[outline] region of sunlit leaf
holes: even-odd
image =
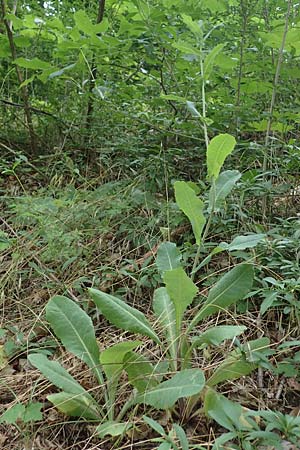
[[[176,202],[179,207],[188,218],[192,226],[196,241],[197,244],[199,245],[201,241],[201,236],[206,220],[203,213],[204,205],[203,201],[199,198],[197,196],[195,192],[186,182],[182,181],[176,181],[174,184]]]
[[[213,177],[216,179],[218,178],[221,168],[227,156],[232,153],[236,143],[236,141],[234,137],[228,134],[220,134],[212,139],[207,149],[207,165],[208,179]]]

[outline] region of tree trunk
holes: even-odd
[[[25,115],[30,138],[32,153],[36,153],[37,149],[36,141],[36,137],[34,131],[32,119],[30,103],[29,98],[28,91],[26,86],[23,86],[20,88],[24,106]],[[7,13],[7,7],[6,0],[1,0],[2,17],[6,30],[7,35],[9,42],[11,53],[12,59],[14,60],[17,58],[16,47],[15,47],[11,23],[5,18]],[[15,63],[15,67],[17,78],[19,85],[22,85],[23,81],[24,81],[22,73],[19,67]],[[17,6],[17,1],[15,1],[13,14],[15,13]]]

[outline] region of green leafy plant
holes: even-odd
[[[138,334],[149,338],[160,350],[160,358],[165,358],[159,363],[153,364],[147,357],[135,349],[143,343],[138,340],[128,340],[116,344],[100,352],[91,320],[83,310],[67,297],[55,296],[49,302],[46,308],[46,316],[56,335],[67,349],[87,364],[102,388],[104,401],[97,402],[92,395],[84,390],[58,362],[48,360],[44,355],[33,354],[29,356],[30,362],[36,367],[54,384],[62,390],[59,394],[51,394],[48,398],[55,406],[66,414],[102,421],[97,432],[115,435],[126,431],[128,424],[121,421],[128,410],[138,404],[148,405],[158,409],[173,410],[177,401],[182,414],[189,418],[200,398],[199,393],[205,398],[207,388],[231,379],[246,375],[258,366],[258,360],[248,358],[247,352],[238,347],[227,355],[217,368],[205,379],[203,371],[194,367],[193,358],[194,352],[210,346],[219,346],[227,339],[233,340],[245,330],[245,326],[231,325],[215,326],[202,333],[199,324],[209,317],[226,310],[230,306],[243,299],[252,287],[253,279],[253,265],[246,263],[238,265],[225,274],[211,289],[205,301],[195,306],[192,318],[187,317],[188,309],[196,297],[198,290],[192,279],[186,273],[182,266],[180,253],[175,244],[170,242],[165,242],[159,247],[157,257],[157,266],[165,286],[155,289],[153,299],[153,311],[159,330],[159,334],[142,312],[131,306],[119,298],[92,288],[88,290],[91,298],[100,312],[113,325],[127,332]],[[183,182],[176,182],[175,187],[175,194],[178,205],[191,221],[198,247],[203,244],[209,225],[203,213],[203,202],[196,197],[195,191]],[[226,156],[232,151],[234,143],[230,135],[224,135],[212,142],[212,146],[208,148],[208,171],[212,180],[212,189],[215,190],[214,177],[218,175]],[[128,381],[135,388],[117,415],[115,405],[117,387],[123,370],[127,373]],[[214,196],[213,196],[210,217],[214,210]],[[219,183],[218,194],[224,185]],[[184,408],[182,399],[188,399]],[[251,241],[243,246],[252,246]],[[264,339],[264,346],[269,344]],[[213,153],[217,153],[214,161]]]
[[[219,394],[211,390],[206,395],[204,407],[207,415],[213,419],[220,425],[228,430],[215,440],[213,450],[219,450],[225,448],[229,448],[225,444],[230,445],[230,448],[235,449],[251,450],[255,448],[259,445],[267,445],[273,448],[283,450],[285,443],[298,445],[300,436],[300,419],[289,415],[285,415],[279,412],[273,411],[254,411],[243,408],[239,403],[234,402]]]
[[[143,417],[144,422],[154,431],[161,436],[158,438],[152,438],[151,441],[161,443],[157,449],[158,450],[179,450],[179,448],[182,450],[196,449],[203,450],[203,446],[195,445],[190,446],[188,439],[184,430],[179,424],[175,423],[174,422],[169,432],[165,432],[164,428],[155,420],[145,415]]]

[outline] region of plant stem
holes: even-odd
[[[268,163],[268,157],[272,158],[272,152],[268,153],[268,147],[270,140],[271,129],[274,109],[277,90],[278,85],[281,66],[283,58],[283,53],[287,35],[290,15],[291,11],[292,4],[292,0],[288,0],[287,10],[285,20],[285,26],[279,51],[276,69],[274,80],[272,93],[270,105],[269,110],[269,116],[267,124],[267,128],[265,138],[265,149],[263,161],[263,182],[266,182],[267,177],[266,173],[268,166],[271,168],[271,164]],[[267,196],[265,195],[262,202],[262,214],[264,218],[266,218],[267,202]]]
[[[195,275],[197,271],[197,267],[199,262],[200,257],[200,253],[204,243],[207,237],[211,224],[214,213],[215,207],[215,181],[213,178],[211,187],[212,191],[212,202],[211,209],[204,231],[202,235],[201,242],[197,249],[197,252],[194,260],[193,267],[191,273],[191,279],[194,280]]]
[[[203,128],[205,141],[206,149],[207,150],[209,143],[208,133],[206,119],[206,99],[205,86],[204,67],[202,55],[202,45],[201,48],[200,66],[200,70],[202,79],[201,92],[202,90],[202,110]]]

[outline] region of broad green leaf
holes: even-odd
[[[4,38],[0,33],[0,57],[3,58],[1,57],[5,58],[11,56],[11,52],[8,40],[6,36]]]
[[[221,168],[227,156],[232,153],[236,143],[236,141],[234,137],[228,134],[220,134],[212,139],[208,146],[207,151],[207,165],[208,179],[213,177],[216,179],[218,178]]]
[[[104,17],[101,22],[94,25],[93,26],[92,31],[97,34],[100,33],[104,33],[108,30],[109,26],[109,20],[105,17]]]
[[[36,75],[33,75],[27,79],[20,84],[19,88],[21,88],[28,85],[34,81],[36,77]]]
[[[188,369],[177,373],[169,380],[161,383],[155,388],[137,396],[136,401],[138,403],[143,403],[152,406],[157,409],[168,409],[174,406],[174,405],[178,399],[191,396],[200,393],[205,384],[205,378],[202,371],[199,369]]]
[[[174,305],[175,309],[176,325],[177,334],[178,336],[181,325],[182,318],[187,308],[192,302],[197,293],[198,290],[196,286],[193,282],[187,275],[182,267],[169,271],[165,272],[163,278],[166,285],[167,292]]]
[[[61,389],[72,394],[83,394],[92,399],[92,398],[84,388],[69,374],[67,370],[62,367],[58,362],[49,360],[45,355],[40,353],[30,354],[28,357],[29,362],[35,367],[50,381],[56,386]]]
[[[174,429],[181,446],[181,449],[184,450],[189,450],[189,443],[186,434],[184,430],[179,424],[175,423],[173,425],[173,429]]]
[[[6,19],[12,22],[13,27],[15,31],[20,29],[24,28],[24,23],[22,19],[17,17],[15,14],[9,13],[5,16]]]
[[[131,353],[127,353],[124,359],[124,368],[128,375],[128,380],[130,384],[136,388],[138,392],[142,393],[156,386],[158,382],[155,377],[155,370],[152,364],[142,355],[134,352],[129,352]]]
[[[205,397],[204,408],[207,415],[212,418],[220,425],[230,431],[241,430],[245,429],[243,418],[242,419],[243,411],[242,406],[238,403],[232,402],[222,395],[218,394],[210,388]]]
[[[14,38],[14,42],[17,47],[22,48],[26,48],[31,46],[31,40],[30,38],[26,36],[21,36],[15,36]]]
[[[193,47],[190,43],[180,40],[177,42],[172,44],[173,47],[179,50],[183,53],[185,54],[189,54],[197,56],[200,58],[201,57],[201,53],[199,49],[195,47]]]
[[[224,446],[226,443],[235,439],[236,439],[237,435],[236,431],[233,432],[223,433],[222,434],[222,435],[218,437],[218,438],[214,440],[214,444],[212,448],[212,450],[219,450],[230,449],[231,445],[229,446]]]
[[[220,383],[225,382],[229,380],[233,380],[249,374],[258,367],[256,364],[241,360],[237,360],[233,358],[228,357],[216,370],[212,375],[207,381],[207,386],[212,387]]]
[[[258,234],[251,234],[242,236],[238,236],[235,238],[233,240],[230,244],[224,243],[223,242],[218,245],[225,250],[230,251],[243,250],[256,247],[260,242],[266,238],[266,234],[260,233]]]
[[[56,361],[50,361],[45,355],[38,353],[40,354],[32,354],[28,356],[29,362],[35,367],[50,381],[56,386],[64,391],[64,396],[60,398],[57,393],[55,397],[48,398],[52,401],[55,406],[57,398],[59,403],[62,398],[68,401],[63,407],[59,407],[60,410],[64,412],[68,410],[67,414],[81,416],[88,418],[98,418],[101,416],[98,406],[92,396]],[[84,411],[87,411],[88,416],[83,414]],[[76,410],[79,414],[75,413]]]
[[[91,34],[94,26],[88,16],[84,10],[79,10],[74,13],[74,17],[75,23],[78,29],[83,32],[89,35]]]
[[[218,55],[223,49],[225,45],[226,44],[218,44],[213,48],[205,58],[204,63],[204,79],[207,80],[209,79],[215,63],[216,62],[216,58]]]
[[[186,14],[182,14],[181,16],[183,21],[192,32],[193,33],[197,36],[201,38],[203,36],[202,25],[202,21],[197,22],[192,19],[192,17]]]
[[[217,12],[221,12],[226,11],[226,6],[227,2],[224,1],[226,0],[202,0],[202,5],[203,7],[208,9],[214,13]]]
[[[122,435],[132,427],[132,424],[113,421],[108,421],[103,423],[96,428],[96,433],[102,440],[106,435],[114,437]]]
[[[232,326],[223,325],[219,326],[215,326],[209,329],[202,333],[199,337],[195,337],[192,342],[192,347],[195,348],[202,346],[203,344],[208,345],[212,345],[217,346],[221,344],[224,340],[228,339],[232,339],[244,332],[247,328],[244,326]]]
[[[209,292],[207,299],[202,306],[191,322],[187,330],[190,331],[203,319],[217,312],[223,311],[231,305],[244,298],[251,288],[253,283],[254,273],[253,266],[250,264],[242,264],[235,267],[223,276]]]
[[[44,406],[43,403],[39,402],[32,402],[34,403],[29,403],[26,407],[25,412],[23,418],[24,423],[32,422],[44,419],[41,410]]]
[[[162,426],[155,420],[145,415],[143,415],[143,419],[145,423],[146,423],[155,431],[162,436],[166,436],[164,435],[166,434]]]
[[[126,342],[121,342],[113,345],[107,348],[101,353],[100,357],[100,361],[108,381],[112,379],[121,375],[121,371],[123,368],[123,364],[124,358],[127,353],[131,351],[138,346],[144,343],[141,341],[124,341]]]
[[[51,28],[57,29],[63,32],[65,31],[65,27],[62,21],[57,17],[52,17],[51,19],[47,21],[47,26]]]
[[[157,343],[161,342],[144,315],[144,314],[128,305],[123,301],[118,298],[95,289],[90,288],[88,291],[92,299],[103,315],[114,325],[124,330],[142,334],[151,338]]]
[[[16,64],[21,67],[29,69],[37,70],[41,70],[51,68],[51,64],[45,61],[43,61],[38,58],[28,59],[22,57],[15,59],[12,64]]]
[[[171,242],[163,242],[159,247],[157,252],[156,265],[159,271],[163,272],[177,268],[181,266],[181,261],[182,257],[180,252],[177,248],[176,244]]]
[[[178,181],[174,183],[174,185],[176,202],[179,207],[188,218],[192,226],[196,241],[197,245],[200,245],[202,231],[206,221],[203,212],[204,205],[203,201],[196,196],[195,192],[186,182],[182,181]]]
[[[165,441],[163,442],[158,446],[160,447],[157,447],[157,450],[170,450],[174,448],[171,443]]]
[[[160,323],[163,328],[168,345],[167,349],[173,362],[174,370],[176,365],[178,341],[178,337],[176,331],[176,316],[175,311],[174,304],[171,300],[166,288],[162,287],[155,290],[153,300],[153,310]]]
[[[224,201],[231,191],[241,176],[240,172],[236,170],[229,170],[221,173],[218,177],[214,185],[211,187],[209,195],[209,201],[208,212],[211,212],[213,208],[215,212],[218,211],[222,208]]]
[[[90,402],[87,396],[81,395],[77,395],[62,391],[58,393],[49,395],[48,394],[47,398],[58,410],[69,416],[80,417],[87,419],[100,420],[101,417],[96,407],[94,402]]]
[[[270,291],[266,293],[264,293],[264,299],[260,306],[260,314],[263,315],[264,315],[266,311],[270,308],[271,308],[274,303],[278,299],[279,293],[278,291]]]
[[[56,335],[67,349],[70,352],[85,362],[93,371],[101,384],[103,383],[103,377],[99,365],[99,350],[95,335],[93,324],[91,319],[75,302],[64,296],[54,296],[48,303],[46,307],[46,317],[50,324]]]
[[[229,354],[226,358],[218,367],[207,381],[207,386],[211,387],[216,385],[222,382],[239,378],[243,376],[247,375],[257,368],[257,363],[253,362],[249,362],[246,358],[246,353],[242,353],[240,349],[236,349]],[[257,341],[249,342],[249,351],[256,351],[251,349],[251,345],[255,347]]]
[[[25,412],[25,407],[22,403],[18,403],[6,410],[0,417],[0,423],[15,424],[18,420],[22,420]]]

